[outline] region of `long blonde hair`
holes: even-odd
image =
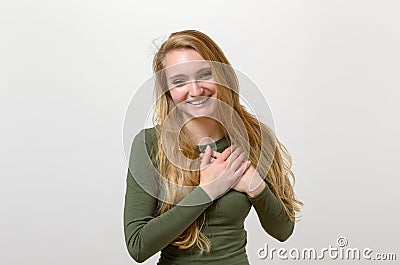
[[[240,104],[239,99],[239,84],[235,73],[231,67],[223,67],[218,68],[217,64],[215,73],[219,82],[217,86],[217,99],[222,101],[239,114],[240,118],[244,125],[245,132],[241,131],[240,127],[228,122],[225,127],[221,127],[225,134],[234,135],[231,141],[240,146],[249,145],[249,158],[259,171],[261,176],[266,176],[266,180],[270,188],[284,208],[291,221],[296,221],[295,211],[299,212],[302,202],[296,199],[290,178],[295,182],[295,177],[291,169],[292,165],[291,157],[283,144],[278,141],[273,132]],[[155,159],[159,173],[171,183],[177,184],[176,186],[199,186],[199,171],[186,170],[178,167],[169,161],[164,150],[177,150],[178,148],[161,137],[161,129],[170,112],[175,106],[167,87],[165,74],[161,71],[165,68],[164,59],[168,52],[181,49],[194,49],[207,61],[220,63],[223,65],[230,66],[229,62],[220,48],[210,37],[196,30],[186,30],[172,33],[158,50],[153,59],[153,70],[155,75],[156,83],[154,92],[156,100],[153,116],[153,123],[155,124],[158,148],[155,154]],[[187,249],[195,245],[201,250],[200,255],[205,250],[210,251],[211,244],[206,235],[202,232],[202,228],[206,223],[207,217],[204,211],[200,217],[187,228],[185,232],[171,244],[181,249]],[[174,207],[174,202],[181,200],[186,194],[173,186],[165,184],[166,201],[161,203],[157,214],[162,214]],[[179,135],[179,150],[189,159],[194,159],[198,157],[198,150],[191,140],[189,132],[182,127]],[[219,118],[230,121],[230,117],[223,117],[227,114],[222,111]],[[248,135],[248,139],[244,135]]]

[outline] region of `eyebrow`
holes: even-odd
[[[182,77],[186,75],[182,74],[178,74],[173,76],[172,76],[167,79],[171,79],[169,80],[174,79],[178,77]],[[211,70],[211,67],[205,67],[197,71],[197,73],[207,70]]]

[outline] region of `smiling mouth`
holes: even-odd
[[[209,96],[207,96],[201,99],[193,101],[187,102],[190,104],[195,105],[199,105],[207,101],[211,96],[210,94]]]

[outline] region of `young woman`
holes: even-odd
[[[253,205],[264,230],[279,241],[285,241],[293,232],[296,212],[300,211],[301,202],[295,198],[290,178],[295,179],[291,167],[291,157],[285,148],[277,139],[269,127],[262,123],[239,103],[239,85],[236,75],[222,51],[214,41],[200,31],[186,30],[171,34],[158,50],[153,61],[156,99],[153,118],[154,127],[141,130],[133,140],[127,178],[124,213],[124,228],[126,245],[130,254],[135,261],[142,262],[161,250],[161,256],[158,264],[249,264],[245,248],[247,241],[244,221]]]

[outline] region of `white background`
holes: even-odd
[[[253,210],[246,221],[248,240],[247,251],[251,264],[267,264],[273,261],[257,259],[257,250],[267,244],[271,247],[298,248],[313,247],[317,249],[336,245],[336,238],[346,236],[350,247],[370,248],[377,252],[397,252],[400,238],[398,205],[399,199],[399,117],[400,1],[296,1],[140,1],[37,1],[3,1],[0,5],[0,111],[1,125],[0,210],[0,264],[132,264],[123,239],[122,213],[127,168],[123,150],[122,134],[125,111],[134,92],[151,74],[151,62],[154,51],[153,40],[166,37],[171,32],[186,29],[197,29],[211,36],[222,48],[233,65],[252,78],[266,96],[274,117],[277,135],[293,156],[297,196],[305,203],[300,220],[290,240],[280,243],[263,231]],[[289,261],[293,264],[308,264],[314,261]],[[143,264],[156,264],[157,255]],[[326,258],[320,264],[338,263]]]

